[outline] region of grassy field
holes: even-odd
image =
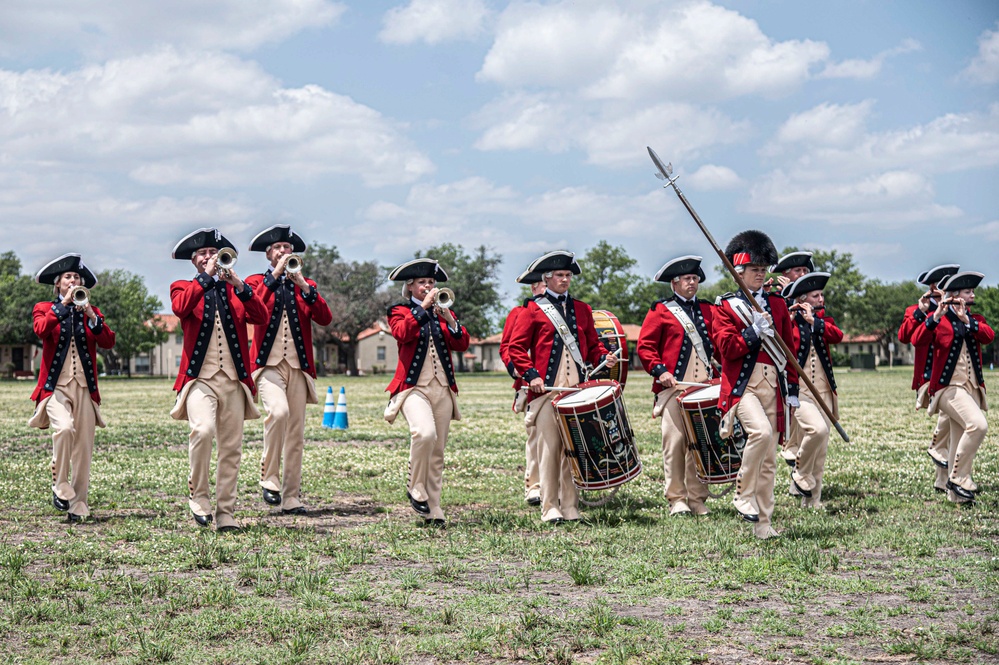
[[[840,374],[841,411],[852,444],[833,439],[827,466],[824,512],[804,512],[787,493],[787,470],[780,468],[775,525],[785,536],[774,541],[756,542],[727,499],[709,501],[709,517],[669,518],[647,377],[635,374],[625,393],[646,469],[604,508],[586,510],[584,523],[552,527],[522,497],[523,426],[510,411],[509,379],[497,375],[460,378],[463,421],[454,424],[447,452],[443,503],[449,519],[447,530],[426,529],[408,506],[404,491],[409,436],[403,418],[391,427],[381,419],[386,377],[346,379],[351,430],[339,433],[321,429],[321,406],[310,407],[304,480],[308,517],[287,517],[263,504],[257,484],[263,421],[247,422],[237,517],[245,528],[235,535],[196,528],[186,506],[187,427],[167,417],[174,397],[166,380],[105,381],[102,385],[108,429],[98,431],[90,498],[93,519],[75,526],[50,506],[50,438],[25,424],[31,412],[29,384],[0,382],[0,638],[5,662],[22,663],[517,663],[732,663],[999,662],[999,456],[991,433],[975,463],[981,499],[971,508],[951,505],[932,489],[933,470],[925,449],[933,425],[923,412],[914,413],[907,371]]]

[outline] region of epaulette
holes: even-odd
[[[714,304],[719,307],[723,301],[732,298],[737,295],[733,292],[729,292],[721,295],[717,297]]]
[[[661,303],[665,303],[665,302],[670,299],[666,298],[665,298],[654,301],[649,307],[650,311],[651,311],[655,310],[656,306]]]
[[[393,309],[397,307],[401,306],[409,308],[409,304],[404,301],[400,301],[392,304],[387,307],[387,315],[390,315]]]

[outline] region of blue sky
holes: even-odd
[[[257,231],[275,222],[289,223],[309,240],[336,245],[347,258],[397,265],[422,247],[450,240],[470,249],[483,243],[504,256],[502,278],[514,295],[512,280],[534,256],[557,247],[583,253],[601,239],[624,246],[650,276],[670,257],[712,253],[673,195],[660,189],[644,147],[650,144],[681,173],[680,185],[720,243],[744,228],[765,229],[778,244],[851,251],[864,273],[888,280],[908,279],[936,263],[957,262],[999,283],[994,258],[999,241],[999,3],[982,1],[932,2],[665,2],[649,0],[537,2],[442,0],[339,2],[324,0],[177,0],[171,3],[109,0],[82,10],[76,0],[8,0],[0,10],[0,228],[29,271],[64,252],[78,250],[95,269],[124,268],[144,275],[151,290],[165,301],[170,280],[191,276],[191,265],[168,258],[175,241],[196,227],[217,225],[242,248]],[[243,272],[263,269],[263,255],[242,254]]]

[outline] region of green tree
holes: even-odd
[[[0,255],[0,277],[16,277],[20,276],[22,268],[22,263],[14,251],[8,250]]]
[[[324,328],[313,323],[314,343],[317,347],[320,368],[325,368],[325,349],[328,341],[334,341],[342,352],[341,357],[345,359],[347,371],[352,375],[357,375],[356,351],[359,335],[385,315],[386,308],[392,297],[385,285],[386,277],[384,269],[372,261],[362,262],[342,260],[336,247],[314,243],[303,258],[305,274],[316,282],[320,292],[330,306],[333,318],[332,323]]]
[[[485,337],[495,332],[497,320],[506,313],[501,306],[497,272],[503,258],[481,245],[470,256],[460,244],[444,243],[417,252],[415,257],[432,257],[448,272],[449,281],[442,285],[452,289],[455,294],[455,311],[460,317],[460,322],[472,337]],[[463,362],[460,358],[459,365],[463,367]]]
[[[863,294],[853,298],[849,304],[851,313],[843,328],[845,332],[855,334],[863,333],[880,335],[880,344],[887,354],[888,344],[897,340],[896,333],[902,322],[906,308],[915,303],[924,291],[913,281],[894,283],[883,283],[878,280],[869,280],[865,283]]]
[[[38,340],[33,331],[32,309],[36,303],[51,300],[54,296],[53,287],[36,283],[31,276],[20,274],[21,262],[12,250],[0,254],[0,344],[22,345],[37,344]]]
[[[594,309],[603,309],[614,313],[622,323],[641,324],[651,302],[664,297],[667,292],[666,286],[634,271],[637,261],[628,255],[625,249],[602,240],[579,259],[581,274],[573,278],[570,291],[573,296],[587,303]]]
[[[91,298],[95,307],[100,309],[108,324],[116,333],[115,347],[111,349],[98,349],[104,359],[107,372],[123,371],[130,376],[130,360],[140,353],[148,352],[167,339],[168,333],[160,326],[154,323],[154,315],[164,307],[158,297],[149,293],[142,276],[123,270],[114,270],[98,273],[98,287],[93,290]]]
[[[999,328],[999,286],[991,286],[987,287],[980,287],[975,290],[975,303],[972,307],[972,311],[983,315],[993,329]],[[994,342],[983,349],[983,362],[987,366],[991,363],[999,363],[999,343]]]

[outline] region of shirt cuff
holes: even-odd
[[[253,297],[253,293],[251,288],[243,281],[243,290],[235,290],[236,295],[242,302],[246,302]]]
[[[658,380],[662,374],[667,373],[668,369],[666,365],[661,363],[654,366],[651,371],[651,374],[654,379]]]
[[[72,310],[61,302],[54,302],[52,306],[52,310],[55,314],[59,320],[66,318]]]
[[[799,384],[795,383],[789,383],[787,384],[788,394],[789,397],[799,397]]]
[[[215,282],[214,278],[206,273],[199,273],[195,279],[202,287],[205,290],[212,288]]]
[[[411,307],[411,312],[419,325],[421,326],[425,325],[430,322],[430,317],[427,311],[420,306],[415,305]]]
[[[516,371],[513,362],[508,362],[505,366],[511,378],[515,379],[519,377],[516,376]]]
[[[742,330],[742,335],[747,346],[751,348],[758,345],[761,341],[759,337],[752,326],[748,326]]]
[[[815,315],[813,323],[813,333],[817,334],[820,336],[824,335],[825,323],[823,318],[816,316]]]
[[[925,328],[932,330],[936,328],[939,323],[934,317],[927,317],[925,323]]]
[[[979,323],[977,319],[969,317],[969,324],[967,324],[968,331],[973,334],[979,332]]]
[[[524,380],[529,383],[535,379],[540,377],[540,373],[536,369],[532,367],[526,371],[523,375]]]
[[[103,317],[98,315],[92,324],[88,319],[88,326],[95,335],[101,334],[103,330]]]
[[[278,288],[279,284],[279,280],[273,276],[273,274],[269,272],[264,274],[263,283],[269,290],[274,291]]]
[[[302,297],[305,302],[310,305],[314,304],[318,299],[318,292],[317,288],[313,285],[309,285],[309,290],[301,290]]]
[[[927,314],[918,308],[914,310],[912,317],[918,322],[921,323],[927,318]]]

